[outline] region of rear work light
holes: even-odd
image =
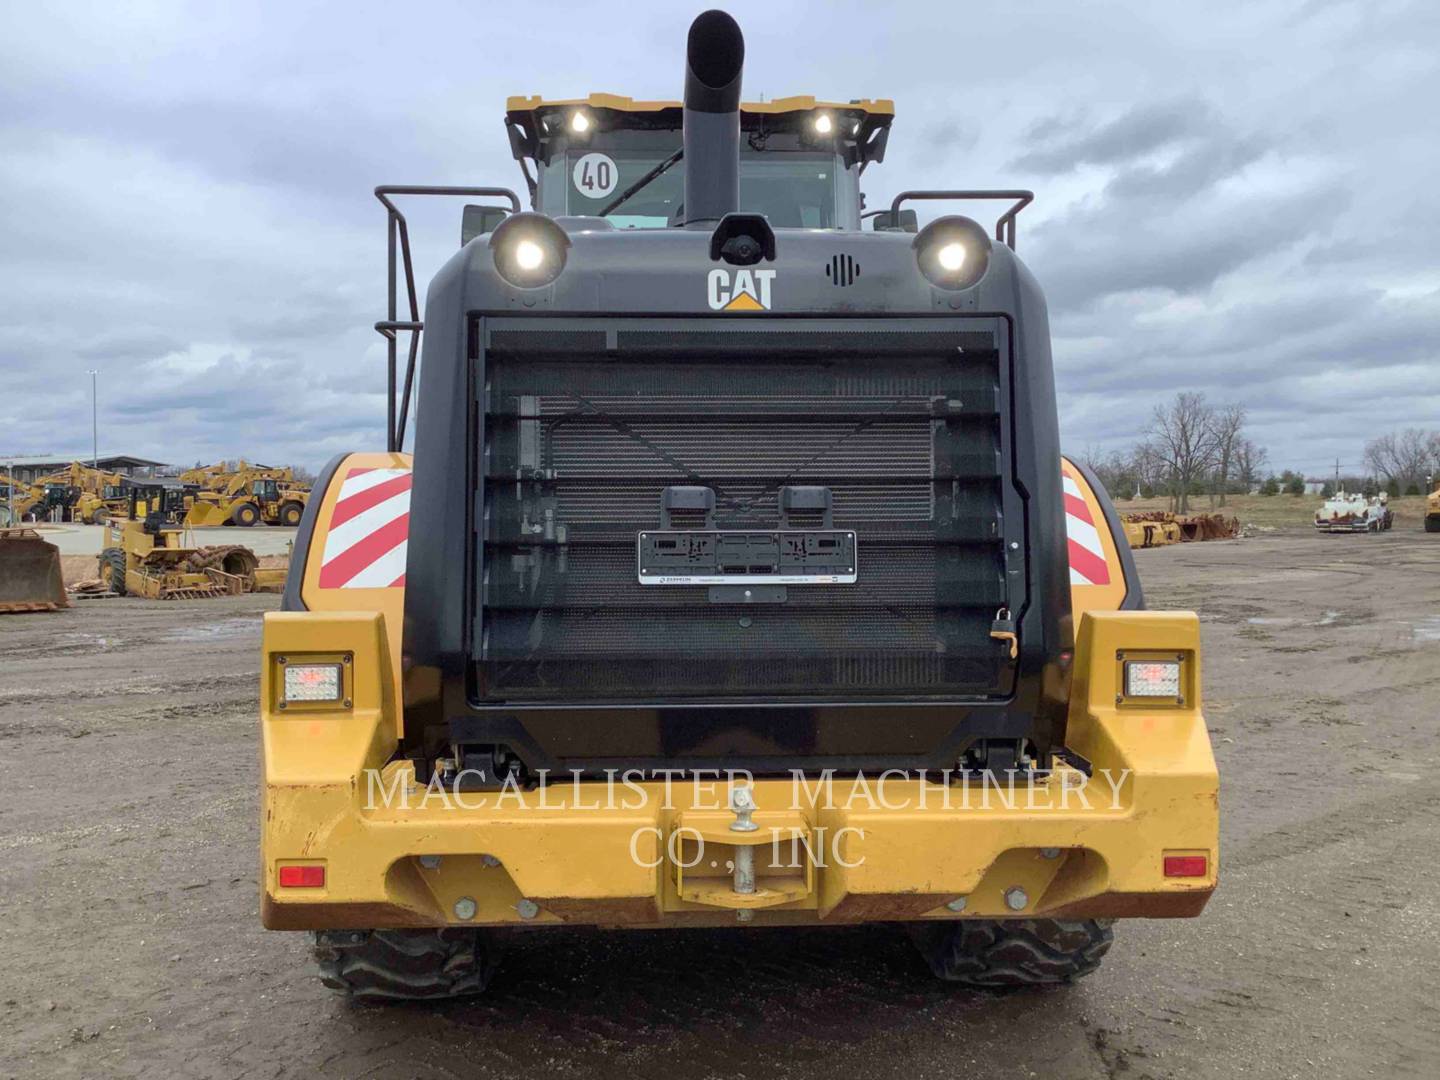
[[[311,664],[293,664],[286,664],[284,669],[283,700],[288,703],[297,702],[332,702],[341,700],[343,683],[341,663]]]
[[[1177,698],[1181,696],[1181,663],[1177,660],[1162,661],[1154,660],[1126,661],[1124,665],[1124,693],[1126,697],[1159,698]]]
[[[1191,878],[1206,877],[1208,868],[1208,860],[1206,855],[1165,855],[1163,861],[1163,873],[1166,878]]]
[[[289,888],[323,888],[325,884],[325,867],[321,865],[281,865],[278,871],[279,886]]]

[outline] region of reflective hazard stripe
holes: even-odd
[[[1065,508],[1071,585],[1107,585],[1110,581],[1109,567],[1093,515],[1077,481],[1067,472],[1062,475],[1063,497]]]
[[[322,588],[385,588],[403,586],[406,565],[409,509],[412,473],[407,469],[369,469],[355,468],[346,474],[330,518],[318,584]]]

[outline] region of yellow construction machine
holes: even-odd
[[[1062,459],[1045,296],[1014,248],[1027,191],[905,190],[886,209],[862,214],[861,172],[884,157],[894,104],[793,97],[741,104],[741,31],[729,14],[710,10],[690,27],[684,101],[511,98],[505,122],[535,209],[504,188],[380,187],[390,238],[387,451],[341,454],[324,468],[296,541],[282,610],[265,614],[261,659],[261,918],[270,929],[313,931],[323,981],[356,997],[440,997],[484,990],[506,929],[907,925],[937,977],[978,987],[1065,983],[1094,971],[1111,945],[1113,919],[1198,916],[1218,884],[1218,777],[1203,712],[1199,618],[1189,611],[1147,611],[1124,528],[1093,472]],[[461,245],[427,289],[416,287],[401,199],[425,195],[489,199],[462,212]],[[994,227],[948,212],[919,228],[916,200],[999,201]],[[412,404],[415,453],[402,453]]]
[[[203,527],[229,525],[248,527],[261,523],[293,527],[298,526],[309,498],[309,489],[294,481],[291,469],[243,469],[210,482],[218,486],[196,490],[186,518],[187,525]]]
[[[90,524],[104,524],[111,516],[123,516],[127,505],[125,490],[126,478],[119,473],[101,470],[74,460],[64,469],[41,478],[35,483],[43,487],[65,487],[69,500],[67,510],[67,519]]]
[[[128,517],[107,524],[106,545],[99,556],[99,575],[116,594],[158,599],[190,599],[242,594],[255,591],[277,591],[283,585],[284,570],[259,569],[259,560],[249,548],[237,545],[196,547],[187,543],[188,528],[180,522],[186,511],[184,489],[157,484],[132,484],[128,496]]]
[[[1165,511],[1129,512],[1121,516],[1127,540],[1131,548],[1147,548],[1185,542],[1237,538],[1241,533],[1238,519],[1220,514],[1177,514]]]

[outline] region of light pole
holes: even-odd
[[[87,371],[92,377],[92,468],[98,469],[98,399],[97,378],[99,373],[99,369],[91,369]]]

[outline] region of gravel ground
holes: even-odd
[[[1136,553],[1152,607],[1196,608],[1203,615],[1207,709],[1224,781],[1222,887],[1200,920],[1123,922],[1101,972],[1069,989],[991,996],[935,985],[902,934],[888,927],[828,931],[562,932],[529,935],[510,952],[487,998],[436,1007],[353,1007],[318,986],[302,935],[263,932],[258,924],[256,695],[260,613],[279,603],[273,596],[182,603],[87,601],[54,615],[0,616],[0,971],[0,1076],[439,1076],[814,1077],[1150,1077],[1429,1076],[1440,1053],[1440,784],[1440,539],[1409,530],[1380,536],[1326,537],[1297,533]]]

